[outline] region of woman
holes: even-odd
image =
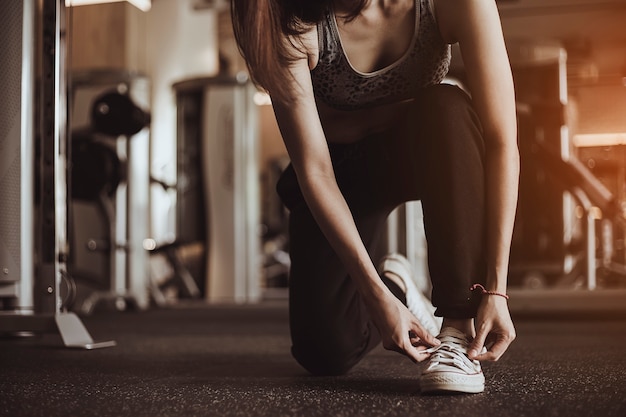
[[[422,391],[482,392],[485,384],[479,361],[499,359],[516,336],[505,294],[519,171],[513,82],[496,6],[494,0],[234,0],[232,10],[236,39],[255,82],[269,92],[291,163],[278,182],[278,192],[290,212],[290,321],[293,355],[300,364],[315,375],[344,374],[382,340],[383,347],[402,353],[415,362],[428,361],[419,379]],[[377,242],[387,216],[397,205],[410,200],[422,200],[428,248],[429,270],[433,286],[432,301],[444,323],[437,338],[429,330],[403,257],[385,256],[378,271],[375,265]],[[449,65],[450,45],[459,42],[472,100],[457,87],[441,84]]]

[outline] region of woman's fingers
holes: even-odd
[[[403,353],[411,359],[415,363],[421,362],[428,358],[431,355],[425,350],[428,349],[424,346],[416,346],[408,345]]]
[[[473,360],[479,360],[478,357],[481,356],[481,352],[485,344],[485,340],[491,329],[491,328],[483,325],[478,327],[476,335],[470,345],[468,351],[468,357]]]
[[[429,347],[438,346],[441,342],[426,330],[410,311],[394,297],[388,307],[394,306],[397,308],[386,310],[387,314],[381,314],[375,322],[381,334],[383,341],[383,345],[385,349],[398,352],[405,355],[415,362],[420,362],[428,358],[430,354],[426,352]],[[383,308],[382,313],[386,312]]]
[[[383,343],[385,349],[398,352],[403,354],[416,363],[423,361],[429,357],[430,357],[430,353],[427,351],[429,347],[440,345],[440,341],[433,336],[424,329],[419,324],[413,323],[413,329],[409,330],[401,340],[394,341],[393,338]]]
[[[468,358],[481,361],[496,361],[503,355],[515,338],[515,329],[511,320],[506,301],[498,297],[488,297],[480,305],[476,321],[476,336],[470,345],[468,351]],[[484,347],[487,348],[486,352],[482,352]]]
[[[435,346],[439,346],[441,343],[438,339],[427,331],[423,329],[423,335],[422,333],[421,338],[428,346],[432,347]]]
[[[431,334],[418,323],[414,322],[413,324],[414,328],[409,331],[410,347],[406,348],[413,354],[411,355],[418,363],[426,359],[431,355],[427,350],[429,347],[438,346],[441,342]]]
[[[486,346],[488,350],[485,352],[476,352],[475,356],[470,354],[473,353],[470,351],[469,359],[475,359],[481,361],[498,361],[505,352],[516,336],[513,334],[501,333],[496,335],[495,336],[495,341],[490,347],[488,342]]]

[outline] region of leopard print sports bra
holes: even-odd
[[[341,43],[335,16],[332,10],[327,11],[325,18],[317,26],[320,50],[318,64],[311,71],[312,82],[316,98],[333,108],[341,110],[351,110],[402,101],[413,97],[419,89],[439,83],[443,80],[449,70],[450,58],[450,47],[441,37],[431,7],[431,0],[415,0],[416,20],[415,34],[409,48],[402,58],[385,68],[369,73],[362,73],[353,68],[347,58]]]

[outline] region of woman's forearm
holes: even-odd
[[[355,224],[350,210],[332,175],[311,175],[302,179],[300,184],[303,194],[312,213],[320,228],[346,268],[348,273],[354,281],[361,294],[367,298],[380,296],[386,288],[380,279],[367,251]]]
[[[487,210],[486,214],[487,228],[486,252],[487,260],[487,273],[486,282],[488,289],[502,293],[506,292],[507,278],[509,266],[509,257],[518,195],[519,169],[519,154],[516,146],[509,145],[492,148],[488,148],[486,156],[486,198]]]
[[[491,291],[505,292],[506,288],[510,247],[517,203],[519,168],[519,157],[517,147],[515,96],[513,81],[500,21],[498,9],[495,1],[451,0],[437,0],[436,4],[439,26],[443,37],[451,43],[458,42],[463,58],[468,84],[476,111],[482,124],[486,147],[485,173],[486,177],[486,206],[487,237],[486,241],[487,271],[486,283]]]

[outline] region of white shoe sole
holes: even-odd
[[[422,393],[450,392],[463,393],[479,393],[484,391],[485,378],[482,372],[474,375],[466,375],[449,372],[435,372],[422,374],[420,381],[420,388]]]

